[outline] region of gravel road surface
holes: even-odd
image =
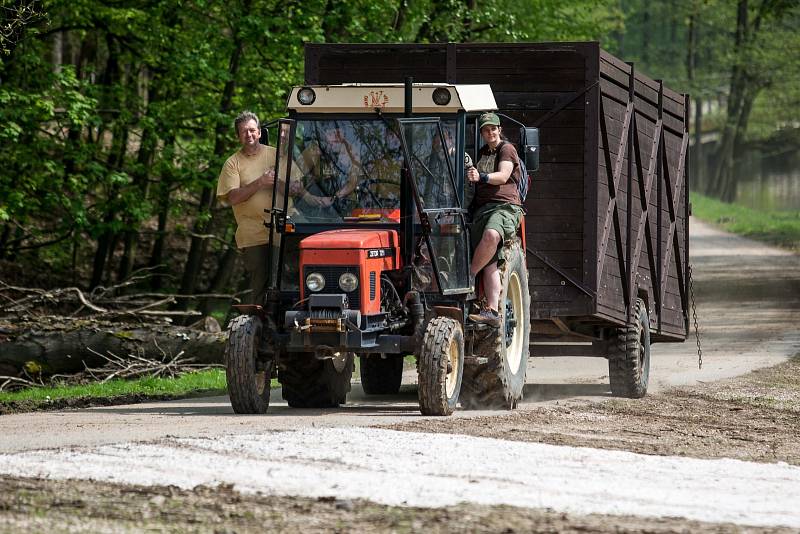
[[[413,372],[399,395],[388,398],[365,397],[356,383],[346,406],[336,410],[289,410],[276,390],[267,416],[233,416],[226,397],[205,398],[68,411],[15,414],[0,416],[0,473],[20,477],[93,479],[113,483],[177,486],[190,489],[198,485],[232,484],[236,490],[274,495],[342,496],[392,505],[438,507],[463,502],[479,505],[507,505],[578,514],[601,514],[622,517],[675,517],[718,524],[800,527],[800,517],[789,498],[800,494],[800,468],[759,455],[760,464],[701,453],[702,458],[682,458],[668,455],[693,453],[648,446],[633,449],[647,454],[575,447],[581,434],[591,435],[596,421],[618,420],[615,410],[584,410],[569,439],[550,444],[477,437],[471,426],[489,427],[493,418],[509,417],[507,413],[458,411],[449,421],[451,432],[474,434],[470,437],[424,431],[403,432],[365,427],[437,423],[418,414]],[[800,350],[800,256],[726,234],[694,220],[691,247],[704,349],[704,367],[698,370],[695,342],[654,345],[650,384],[655,405],[667,406],[674,386],[688,386],[701,393],[703,385],[783,362]],[[609,397],[606,360],[573,358],[531,359],[525,401],[517,414],[531,413],[528,423],[545,433],[553,412],[563,416],[565,407],[604,404]],[[791,424],[799,422],[793,407],[785,409],[776,421]],[[647,428],[648,439],[657,445],[661,429]],[[728,403],[721,408],[739,413],[743,406]],[[742,434],[738,439],[758,441],[758,437]],[[784,452],[776,457],[795,458]]]

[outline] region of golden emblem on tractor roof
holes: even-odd
[[[363,96],[363,101],[364,107],[375,108],[382,108],[388,105],[389,99],[388,95],[383,92],[383,90],[378,90],[374,91],[371,91]]]

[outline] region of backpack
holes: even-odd
[[[517,184],[518,192],[521,203],[524,205],[528,192],[529,192],[531,180],[524,162],[524,160],[519,157],[519,153],[517,151],[517,161],[520,171],[520,179]],[[496,150],[499,156],[499,151],[506,142],[501,140],[501,141],[498,145]],[[499,158],[496,158],[494,171],[497,172],[499,165]]]

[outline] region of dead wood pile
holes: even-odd
[[[45,376],[91,371],[101,380],[107,371],[121,377],[141,376],[144,368],[150,369],[145,374],[169,374],[175,369],[187,370],[196,365],[205,366],[221,363],[226,336],[216,321],[194,310],[169,309],[177,300],[207,297],[239,302],[236,295],[168,295],[157,293],[124,293],[144,277],[134,274],[132,278],[118,285],[86,292],[76,287],[49,289],[16,287],[0,281],[0,375],[35,382]],[[195,323],[189,326],[173,325],[173,319],[197,316]]]

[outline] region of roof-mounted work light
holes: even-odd
[[[435,104],[442,106],[449,104],[451,100],[451,94],[448,88],[443,87],[439,87],[434,90],[432,94],[432,98]]]
[[[297,94],[297,98],[300,104],[305,105],[311,105],[315,101],[316,95],[313,89],[309,87],[304,87],[299,90]]]

